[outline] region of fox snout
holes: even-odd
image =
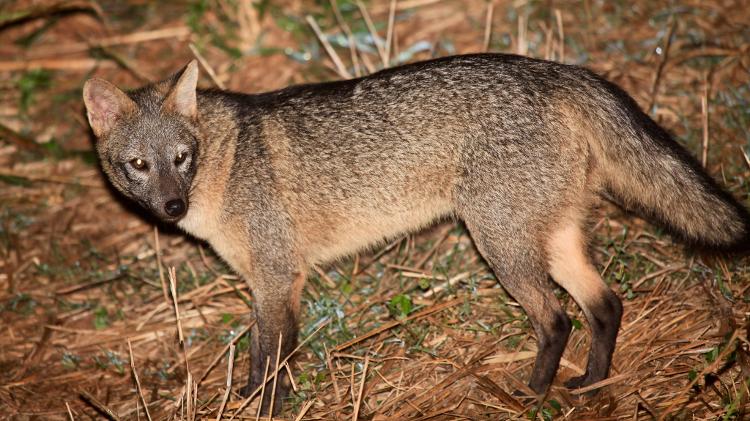
[[[186,214],[189,206],[188,195],[188,190],[185,186],[185,183],[179,178],[177,174],[170,173],[168,174],[155,174],[153,182],[146,197],[150,198],[147,205],[155,215],[166,222],[176,222]]]
[[[188,208],[188,201],[185,197],[177,195],[165,195],[150,203],[142,203],[146,208],[150,209],[153,214],[165,222],[174,223],[181,219],[187,212]]]

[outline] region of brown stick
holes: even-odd
[[[222,349],[222,350],[207,367],[197,382],[195,386],[200,386],[202,382],[206,379],[209,374],[218,363],[221,359],[236,343],[238,341],[248,333],[255,323],[254,319],[247,327],[237,334],[233,340]]]
[[[32,52],[26,57],[31,58],[39,58],[86,52],[92,49],[106,47],[110,47],[120,45],[133,44],[171,38],[184,38],[190,36],[190,31],[188,27],[181,26],[148,31],[138,32],[124,35],[120,35],[74,43],[36,46]]]
[[[55,70],[89,70],[95,67],[106,67],[108,68],[115,67],[114,63],[98,59],[88,58],[80,59],[41,59],[31,60],[9,61],[0,61],[0,72],[27,70],[41,68]]]
[[[234,361],[235,348],[234,343],[230,344],[227,374],[226,389],[221,403],[217,414],[216,421],[220,421],[224,412],[230,393],[231,393],[232,377]]]
[[[113,411],[97,399],[92,395],[84,390],[80,390],[79,394],[83,401],[87,403],[93,407],[96,411],[105,416],[109,419],[115,421],[120,421],[119,416]]]
[[[647,112],[651,112],[655,104],[659,86],[664,68],[667,62],[674,32],[676,28],[676,24],[673,19],[666,39],[666,43],[657,68],[651,91],[651,97]]]
[[[326,52],[334,64],[337,72],[341,78],[350,79],[352,78],[345,66],[336,52],[325,37],[317,23],[311,15],[306,16],[306,20],[315,33],[318,39],[323,46]]]
[[[44,148],[40,144],[36,143],[33,139],[20,134],[6,126],[0,123],[0,138],[6,139],[17,146],[23,149],[28,150],[39,152],[43,152]],[[2,66],[2,62],[0,62],[0,66]]]
[[[94,1],[74,0],[72,1],[59,1],[50,5],[49,2],[42,2],[48,4],[29,8],[24,11],[20,11],[13,13],[3,14],[4,16],[0,17],[0,30],[32,20],[54,15],[77,13],[91,13],[95,15],[101,20],[103,17],[103,13],[100,7]]]
[[[489,49],[490,39],[491,41],[492,24],[494,8],[494,1],[492,0],[488,2],[485,22],[485,26],[483,46],[483,51],[487,52]]]
[[[130,340],[127,341],[130,359],[130,363],[131,371],[135,380],[137,392],[142,404],[143,404],[147,419],[150,421],[152,421],[152,419],[148,409],[148,405],[143,394],[141,385],[136,369],[132,349],[132,345]]]
[[[365,355],[364,366],[361,375],[361,380],[359,390],[357,394],[357,398],[354,407],[352,420],[357,421],[359,415],[361,403],[363,395],[364,387],[366,379],[367,371],[369,363],[369,355]]]
[[[703,93],[701,99],[702,121],[702,147],[701,162],[703,167],[706,168],[707,166],[707,159],[709,143],[709,121],[708,98],[708,84],[709,86],[708,78],[705,78],[704,82]]]

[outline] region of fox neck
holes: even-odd
[[[191,186],[187,214],[176,224],[181,228],[193,236],[211,242],[211,235],[216,235],[221,225],[224,206],[225,193],[235,156],[238,128],[231,111],[205,97],[201,96],[199,90],[199,128],[199,152],[196,172]]]

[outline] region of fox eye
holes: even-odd
[[[146,170],[147,168],[147,163],[143,160],[140,158],[136,158],[132,160],[131,159],[130,163],[132,167],[138,170]]]
[[[178,165],[184,162],[187,156],[187,153],[183,152],[179,152],[176,156],[174,161],[175,165]]]

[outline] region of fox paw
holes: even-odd
[[[278,382],[275,395],[273,401],[273,409],[271,414],[270,412],[272,382],[270,380],[266,385],[266,389],[263,395],[263,401],[259,404],[261,405],[260,416],[277,415],[281,412],[283,400],[288,396],[290,388],[290,384],[287,379],[283,379]],[[251,380],[243,387],[239,390],[239,394],[244,397],[247,398],[261,386],[259,382]],[[256,394],[256,399],[260,396],[260,392]]]
[[[564,381],[564,386],[569,389],[578,389],[596,383],[596,381],[590,379],[585,375],[572,378],[565,382]],[[583,393],[579,395],[587,398],[591,398],[597,395],[600,389],[595,389],[590,391]]]
[[[517,389],[512,392],[512,397],[516,399],[520,403],[524,406],[529,406],[537,401],[537,396],[531,396]]]
[[[564,382],[564,386],[569,389],[575,389],[580,388],[588,384],[586,375],[585,375],[574,377]]]

